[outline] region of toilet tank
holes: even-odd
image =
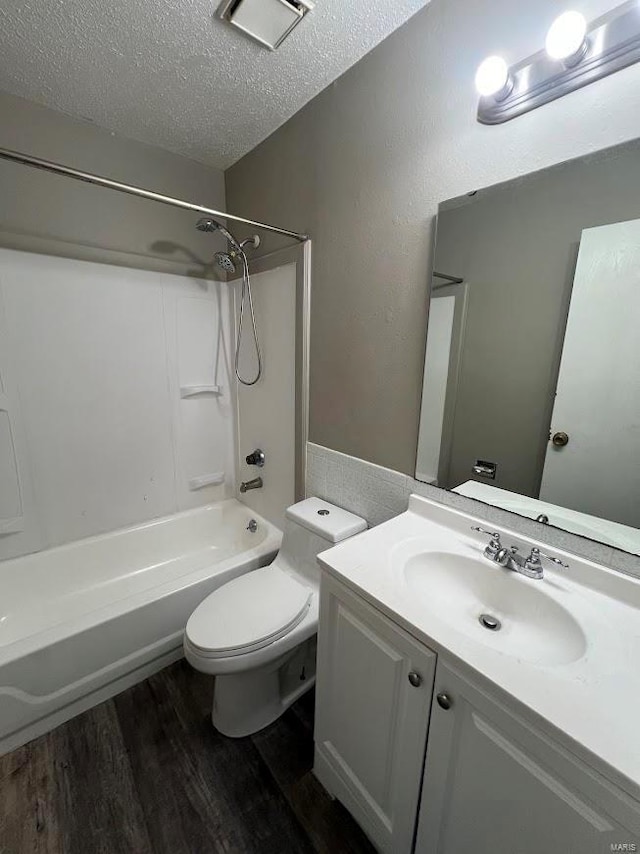
[[[354,514],[320,499],[313,497],[297,503],[287,509],[282,545],[275,563],[283,568],[303,576],[317,585],[319,578],[319,569],[316,558],[319,553],[367,528],[366,520]]]

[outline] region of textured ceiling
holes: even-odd
[[[268,52],[216,18],[211,0],[3,0],[0,9],[0,89],[95,123],[124,136],[150,143],[224,169],[258,144],[318,93],[427,3],[429,0],[317,0],[315,8],[276,52]]]

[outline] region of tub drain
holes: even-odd
[[[501,621],[495,617],[489,614],[484,613],[479,616],[479,621],[482,626],[487,629],[491,631],[497,631],[501,629]]]

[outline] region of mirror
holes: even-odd
[[[439,209],[430,300],[416,478],[640,555],[640,149],[640,142],[634,142],[443,203]]]

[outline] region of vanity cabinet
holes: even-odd
[[[640,851],[640,820],[636,805],[614,786],[532,726],[440,659],[437,667],[415,854],[460,854],[466,850],[479,854],[542,854],[600,854],[611,851]]]
[[[322,580],[318,647],[315,773],[326,789],[343,803],[381,851],[396,854],[410,854],[413,845],[435,669],[436,655],[338,582],[325,575]]]
[[[327,790],[344,804],[383,854],[513,854],[603,854],[610,851],[640,851],[640,811],[637,802],[555,740],[482,679],[433,652],[326,572],[322,577],[319,632],[314,771]]]

